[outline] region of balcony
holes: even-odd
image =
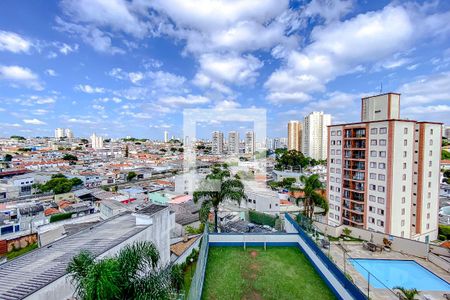
[[[355,138],[353,139],[364,138],[366,137],[366,132],[365,128],[356,128],[354,129],[349,129],[345,130],[345,132],[344,137],[348,139]]]

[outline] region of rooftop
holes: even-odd
[[[105,252],[128,239],[146,228],[146,226],[136,226],[135,219],[131,214],[125,213],[82,231],[78,233],[55,242],[45,247],[33,251],[27,254],[10,261],[0,266],[0,299],[11,300],[18,299],[22,299],[61,277],[65,275],[67,265],[73,256],[79,253],[81,249],[90,251],[97,256]]]

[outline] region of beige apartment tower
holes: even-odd
[[[218,131],[214,131],[213,133],[212,131],[212,154],[219,155],[223,154],[224,148],[224,141],[223,132]]]
[[[327,166],[328,170],[327,193],[329,204],[328,223],[335,226],[342,225],[357,227],[406,238],[428,242],[436,239],[438,234],[438,215],[440,162],[442,123],[412,121],[400,118],[400,94],[388,93],[362,99],[361,122],[328,126],[329,144]]]
[[[239,132],[235,131],[230,131],[228,134],[228,153],[231,154],[239,154],[240,145]]]
[[[301,146],[302,140],[302,138],[303,124],[299,121],[292,120],[288,122],[288,136],[287,138],[288,150],[294,150],[301,151],[302,145]]]

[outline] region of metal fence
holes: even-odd
[[[207,223],[203,234],[197,262],[197,266],[194,275],[192,279],[190,288],[189,293],[187,299],[190,300],[197,300],[201,299],[202,292],[205,274],[207,262],[209,247],[209,234],[208,232],[209,226]]]
[[[369,299],[373,299],[377,296],[386,299],[401,299],[401,297],[388,287],[373,274],[364,267],[342,247],[343,269],[339,268],[337,264],[331,259],[330,254],[326,254],[322,248],[318,245],[319,239],[315,239],[319,234],[323,235],[313,223],[313,222],[304,216],[300,215],[297,216],[297,221],[293,220],[291,216],[287,215],[287,219],[292,222],[295,227],[306,241],[324,261],[325,260],[328,268],[334,270],[334,273],[341,273],[339,280],[343,283],[346,289],[350,289],[354,293],[360,293],[365,295]],[[363,281],[350,277],[347,268],[352,267],[361,274],[365,281]],[[328,252],[331,250],[328,247]]]

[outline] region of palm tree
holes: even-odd
[[[393,289],[397,289],[397,290],[401,291],[401,292],[406,300],[414,300],[416,295],[419,295],[420,292],[416,289],[415,288],[411,289],[407,289],[403,287],[398,286],[393,288]]]
[[[179,290],[182,285],[183,280],[182,274],[178,267],[162,267],[158,266],[159,258],[159,253],[155,246],[149,242],[137,242],[123,248],[117,255],[99,260],[95,260],[95,256],[90,252],[83,250],[77,255],[73,257],[67,267],[67,271],[71,277],[72,283],[75,287],[75,293],[81,299],[86,300],[101,299],[105,300],[116,299],[171,299],[172,292]]]
[[[208,175],[201,185],[199,190],[193,193],[193,199],[196,204],[198,201],[203,200],[202,207],[205,207],[210,204],[214,210],[214,214],[215,232],[218,232],[218,210],[219,204],[223,202],[226,198],[237,202],[240,204],[241,199],[245,199],[244,186],[238,178],[230,179],[230,171],[217,168],[213,168],[212,173]]]
[[[297,189],[291,189],[294,190],[299,190],[303,192],[303,197],[297,198],[297,202],[302,200],[304,207],[304,212],[305,216],[312,220],[314,213],[314,207],[318,206],[324,209],[324,213],[328,213],[328,204],[325,197],[320,194],[317,190],[323,189],[323,185],[319,178],[319,174],[314,174],[310,176],[301,176],[300,180],[303,184],[303,188]]]

